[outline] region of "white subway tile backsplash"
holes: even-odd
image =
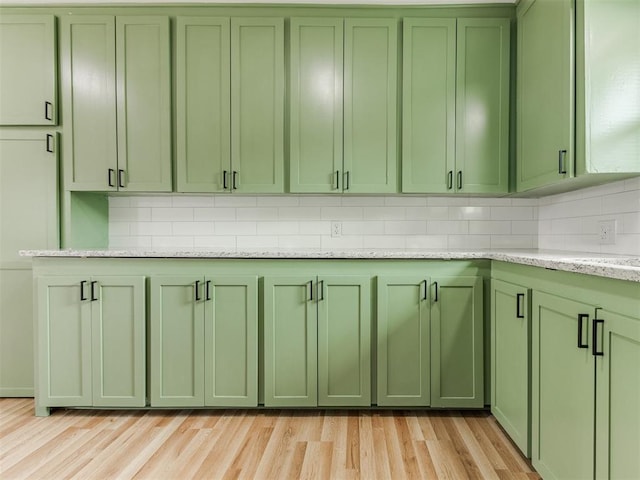
[[[256,222],[216,222],[216,232],[223,235],[250,236],[255,236],[257,233],[257,226]]]
[[[299,233],[299,223],[291,221],[258,221],[256,225],[258,235],[295,235]]]
[[[330,235],[330,221],[299,221],[299,233],[302,235]]]
[[[620,233],[625,234],[640,234],[640,211],[622,214],[620,218],[621,227],[619,224]]]
[[[111,208],[124,207],[129,207],[130,205],[130,198],[132,197],[126,196],[117,196],[113,195],[115,196],[109,196],[109,207]]]
[[[341,200],[341,205],[347,207],[364,207],[381,206],[385,205],[385,198],[376,196],[343,196]]]
[[[442,221],[436,220],[434,221],[427,221],[427,233],[432,235],[455,234],[465,234],[469,233],[469,221]]]
[[[383,204],[388,206],[409,207],[419,207],[427,205],[427,197],[409,196],[389,196],[383,198]]]
[[[269,207],[263,208],[257,207],[259,208],[238,208],[236,211],[236,221],[277,221],[279,216],[278,212],[278,208],[273,207]]]
[[[491,237],[488,235],[448,235],[448,248],[453,249],[470,249],[474,250],[481,249],[489,249],[491,245]]]
[[[193,236],[207,236],[214,235],[215,231],[214,224],[210,222],[174,222],[172,225],[172,232],[174,236],[182,236],[186,235]]]
[[[231,221],[236,219],[236,208],[227,208],[223,207],[219,208],[215,208],[194,208],[193,210],[194,214],[193,219],[196,221]]]
[[[172,207],[172,197],[167,195],[163,196],[134,196],[130,197],[130,207]]]
[[[342,223],[342,235],[381,235],[385,233],[385,221],[346,221]]]
[[[155,249],[168,249],[172,248],[179,249],[192,249],[194,246],[194,238],[191,236],[154,236],[152,238],[151,247]]]
[[[109,209],[109,218],[110,222],[121,222],[125,221],[130,222],[147,221],[151,221],[151,208],[128,208],[117,207]]]
[[[529,221],[511,221],[511,233],[515,235],[530,235],[537,236],[539,228],[537,220],[533,220]]]
[[[469,234],[490,235],[499,235],[497,234],[507,235],[511,233],[511,226],[512,222],[508,221],[469,221]]]
[[[279,195],[277,196],[264,196],[260,198],[258,202],[259,206],[264,207],[293,207],[299,205],[299,196],[290,195],[290,196]]]
[[[115,236],[130,236],[130,223],[126,222],[112,221],[109,225],[109,234]]]
[[[509,207],[491,207],[490,220],[530,220],[534,219],[534,213],[535,207],[529,206],[513,206]]]
[[[416,235],[414,236],[406,236],[405,248],[410,250],[425,249],[448,249],[448,235]]]
[[[405,219],[410,220],[447,220],[449,217],[449,207],[442,206],[438,207],[428,207],[409,207],[405,208]]]
[[[383,207],[368,208],[363,210],[363,218],[366,220],[395,220],[400,218],[404,218],[405,208],[401,207],[390,207],[387,206]]]
[[[326,235],[321,236],[321,249],[326,250],[363,249],[363,236],[355,235],[344,235],[340,237],[333,237]]]
[[[401,250],[405,248],[405,237],[401,235],[372,235],[363,237],[363,248],[368,249],[384,249]]]
[[[264,235],[262,236],[238,236],[236,240],[237,248],[239,250],[251,250],[274,249],[278,249],[278,236],[273,235],[269,236]]]
[[[200,196],[182,195],[172,196],[172,207],[214,207],[214,196]]]
[[[278,208],[278,218],[281,220],[291,220],[289,221],[297,220],[310,221],[317,220],[321,220],[321,209],[317,207],[282,207]]]
[[[491,215],[491,207],[473,206],[461,206],[459,207],[449,207],[449,219],[454,220],[480,220],[489,219]]]
[[[601,213],[603,214],[636,212],[640,210],[640,194],[636,191],[624,191],[626,192],[612,194],[602,197],[602,208]]]
[[[530,235],[491,235],[491,239],[490,248],[497,249],[528,249],[537,248],[537,237]]]
[[[384,233],[388,235],[423,235],[427,233],[427,221],[384,221]]]
[[[300,249],[308,249],[319,250],[321,247],[321,235],[287,235],[279,237],[278,242],[278,248],[283,249],[289,249],[293,250]]]
[[[230,207],[234,208],[243,207],[253,207],[257,206],[257,196],[245,196],[233,194],[228,194],[226,195],[218,195],[214,196],[214,205],[217,207]]]
[[[215,236],[194,236],[194,247],[203,250],[210,249],[236,250],[236,237],[229,235],[217,235]]]
[[[168,222],[152,222],[132,222],[130,225],[130,234],[133,236],[170,236],[172,233],[172,223]]]
[[[194,217],[194,208],[181,208],[178,207],[174,208],[151,208],[151,221],[168,222],[193,221]]]
[[[363,217],[363,207],[321,207],[321,218],[324,220],[361,220]]]
[[[470,198],[462,196],[452,196],[448,197],[427,197],[427,206],[466,206],[470,204]]]
[[[324,207],[331,206],[341,206],[341,196],[337,195],[311,196],[301,195],[299,198],[299,205],[302,206]]]

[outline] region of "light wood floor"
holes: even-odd
[[[33,399],[0,399],[0,479],[59,479],[68,478],[91,479],[187,479],[191,478],[320,479],[449,479],[540,479],[507,438],[491,415],[485,412],[399,411],[288,411],[211,410],[129,411],[57,410],[48,418],[33,417]]]

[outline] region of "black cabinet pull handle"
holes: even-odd
[[[448,173],[447,185],[447,189],[451,190],[453,187],[453,172],[451,169]]]
[[[582,343],[583,333],[582,335],[583,329],[583,324],[585,319],[588,320],[590,315],[586,314],[578,314],[578,336],[577,347],[580,348],[588,348],[588,343]]]
[[[45,101],[45,119],[50,121],[53,120],[52,113],[52,108],[53,106],[51,102]]]
[[[97,297],[95,295],[95,289],[97,282],[98,281],[91,281],[90,286],[90,300],[92,301],[96,301],[97,299]]]
[[[323,301],[324,299],[324,280],[320,280],[322,281],[318,282],[318,287],[319,301]]]
[[[211,285],[211,281],[209,280],[208,279],[205,283],[205,299],[206,301],[210,301],[211,299],[210,289]]]
[[[519,292],[516,296],[516,318],[521,318],[521,319],[525,318],[525,316],[522,312],[522,303],[524,299],[525,294]]]
[[[339,174],[340,176],[339,170],[336,170],[335,173],[335,189],[338,190],[339,190]]]
[[[434,298],[434,302],[438,302],[438,282],[434,282],[435,291]]]
[[[305,285],[308,285],[309,295],[309,301],[313,301],[314,300],[313,291],[313,280],[311,280]]]
[[[462,181],[462,172],[460,169],[457,174],[457,189],[460,190],[461,190],[463,186]]]
[[[124,170],[120,169],[118,171],[118,187],[123,188],[125,187],[124,180]]]
[[[84,301],[87,300],[87,299],[84,293],[84,285],[88,282],[84,280],[80,282],[80,301]]]
[[[108,186],[111,187],[115,187],[114,180],[114,178],[115,170],[110,168],[108,170]]]
[[[604,320],[595,318],[594,317],[592,327],[593,330],[592,335],[592,352],[593,356],[604,356],[604,351],[602,350],[598,351],[598,325],[604,325]]]
[[[53,135],[49,134],[47,134],[46,137],[46,151],[49,153],[53,153],[54,151],[54,141],[53,143],[54,138]]]
[[[228,173],[227,170],[223,170],[223,188],[225,191],[228,187],[228,182],[227,177]]]
[[[235,190],[239,187],[237,187],[238,181],[237,183],[238,177],[238,173],[237,171],[233,171],[232,176],[232,189]]]
[[[344,188],[344,190],[349,190],[350,186],[350,171],[346,171],[345,174]]]
[[[567,173],[566,168],[565,161],[567,150],[559,150],[558,157],[558,173],[562,175]]]
[[[201,299],[200,295],[199,294],[200,281],[197,280],[195,283],[195,301],[200,301]]]
[[[425,301],[427,300],[428,292],[428,284],[427,280],[425,280],[422,282],[424,286],[424,291],[423,298],[421,298]]]

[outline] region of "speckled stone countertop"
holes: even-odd
[[[109,249],[99,250],[24,250],[20,251],[20,256],[43,257],[158,258],[190,258],[285,259],[418,259],[451,260],[485,259],[513,263],[631,281],[640,282],[640,256],[621,256],[558,251],[524,250],[503,251],[499,250],[460,251],[454,250],[417,250],[413,251],[377,250],[357,250],[335,251],[305,250],[234,251],[198,250],[191,251],[171,250],[113,250]]]

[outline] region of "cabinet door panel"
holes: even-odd
[[[37,407],[64,406],[92,406],[91,369],[91,307],[88,295],[88,283],[86,278],[67,276],[60,277],[39,277],[38,282],[38,327],[37,334],[38,356],[38,390]],[[80,298],[84,292],[84,301]]]
[[[257,319],[257,277],[239,277],[224,276],[205,279],[209,284],[207,292],[210,296],[206,304],[205,329],[205,406],[257,406],[258,373],[257,354],[258,350],[257,331],[258,326]]]
[[[264,282],[264,359],[265,406],[317,406],[317,319],[316,302],[313,298],[312,289],[313,277],[265,277]]]
[[[344,51],[344,163],[343,190],[354,193],[393,193],[397,191],[396,103],[397,91],[397,20],[385,19],[346,19],[345,24]]]
[[[449,184],[448,171],[453,176],[455,165],[455,115],[456,19],[406,19],[404,23],[403,48],[403,110],[402,191],[406,193],[443,193],[453,189],[453,183]]]
[[[484,367],[483,344],[484,319],[482,303],[482,279],[475,277],[444,278],[432,278],[434,282],[431,309],[431,340],[432,362],[431,389],[431,405],[435,407],[462,407],[479,408],[484,406]]]
[[[371,406],[370,376],[371,356],[370,350],[371,340],[371,293],[370,278],[345,276],[329,277],[324,276],[319,278],[318,289],[318,406]]]
[[[230,40],[229,19],[210,17],[177,17],[176,86],[177,128],[177,191],[182,192],[224,192],[224,172],[230,173]]]
[[[115,19],[111,16],[73,16],[62,17],[61,46],[61,63],[64,129],[65,189],[97,191],[116,190],[115,174],[117,170],[117,150],[115,50]],[[112,185],[109,186],[109,168],[113,171]]]
[[[342,191],[341,173],[342,169],[343,135],[343,19],[306,18],[292,18],[290,24],[290,93],[290,192],[338,193]]]
[[[603,356],[596,358],[596,479],[627,479],[640,478],[640,408],[640,376],[637,369],[640,364],[640,320],[616,314],[607,310],[598,312],[598,318],[605,320],[603,325],[598,327],[598,350],[603,352]]]
[[[0,125],[57,125],[56,96],[56,58],[55,19],[53,15],[4,15],[0,16]]]
[[[425,298],[425,289],[429,279],[425,277],[378,277],[377,298],[377,354],[378,358],[377,381],[377,404],[381,406],[430,406],[430,320],[428,304]]]
[[[169,19],[165,17],[124,16],[116,18],[116,49],[118,137],[118,168],[126,172],[119,190],[132,191],[172,191],[171,172],[171,89]]]
[[[456,189],[465,193],[507,193],[509,177],[509,93],[510,19],[458,19],[457,30],[456,131]]]
[[[573,0],[535,0],[521,3],[518,13],[517,122],[517,190],[522,191],[544,185],[556,183],[573,176],[574,110],[574,21]],[[558,153],[562,150],[566,151],[565,163],[566,173],[560,173]]]
[[[231,20],[231,77],[233,81],[231,92],[231,138],[232,170],[237,172],[234,185],[240,193],[280,193],[284,191],[284,149],[284,20],[280,18],[242,18]]]
[[[145,277],[92,277],[92,350],[93,406],[124,407],[143,407],[146,402],[145,386],[146,382],[145,361],[146,330],[145,299]]]
[[[578,315],[592,313],[593,307],[570,300],[534,291],[532,303],[532,461],[535,468],[545,478],[593,478],[594,405],[594,366],[590,348],[577,348]],[[591,335],[590,320],[583,325],[583,341],[591,347]]]
[[[196,301],[196,281],[200,279],[200,289],[202,284],[202,279],[191,277],[151,277],[150,282],[150,354],[151,361],[150,378],[151,406],[204,406],[204,304],[201,297]]]

